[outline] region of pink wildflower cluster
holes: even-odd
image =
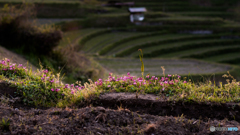
[[[71,93],[72,94],[76,93],[76,92],[85,88],[84,86],[79,87],[81,86],[74,86],[74,84],[68,85],[70,84],[65,84],[64,88],[62,89],[70,89]]]
[[[161,87],[162,90],[164,90],[169,87],[178,85],[181,81],[180,80],[181,76],[177,75],[175,78],[171,75],[169,75],[166,77],[161,77],[151,76],[151,78],[148,74],[145,79],[141,77],[131,76],[129,72],[128,71],[127,76],[124,76],[115,78],[112,74],[113,73],[109,73],[109,77],[103,83],[102,79],[100,79],[94,83],[99,87],[103,86],[110,87],[113,85],[118,85],[119,87],[123,87],[123,84],[132,85],[136,87],[136,88],[147,87],[157,87],[155,86]],[[186,83],[186,81],[185,81],[181,83]]]
[[[0,62],[0,66],[1,66],[3,71],[15,71],[21,68],[25,69],[26,70],[25,68],[27,67],[22,67],[22,64],[17,65],[14,63],[10,63],[10,60],[8,59],[4,60],[1,60]]]

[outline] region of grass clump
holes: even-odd
[[[10,123],[9,119],[3,118],[2,119],[0,122],[0,129],[4,130],[5,131],[9,131],[10,129],[9,130],[10,124]]]
[[[85,83],[83,87],[79,82],[75,84],[65,84],[61,81],[60,74],[54,75],[53,72],[47,70],[42,68],[35,72],[33,72],[28,68],[20,64],[18,65],[11,63],[9,59],[3,59],[0,64],[0,79],[5,81],[11,84],[11,86],[18,88],[16,94],[21,97],[22,100],[25,104],[39,106],[47,106],[45,107],[56,106],[61,107],[68,106],[72,104],[80,103],[86,99],[87,99],[98,92],[94,89],[95,85],[89,79],[90,83]]]
[[[219,103],[234,102],[240,102],[240,82],[237,82],[229,73],[222,76],[227,77],[233,78],[231,82],[230,79],[226,79],[228,83],[223,85],[220,81],[219,86],[210,81],[206,83],[193,83],[191,80],[181,79],[181,76],[177,75],[168,75],[165,77],[158,77],[146,75],[145,79],[142,77],[131,76],[129,72],[126,76],[114,76],[110,73],[108,79],[104,81],[101,79],[95,82],[98,89],[102,90],[106,90],[109,92],[134,92],[142,94],[156,94],[162,96],[169,97],[169,101],[172,100],[197,101],[195,102],[215,102]]]

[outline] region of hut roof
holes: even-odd
[[[148,10],[144,7],[136,7],[138,8],[134,7],[130,7],[132,8],[129,8],[129,12],[133,13],[140,12],[146,12]]]

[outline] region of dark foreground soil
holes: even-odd
[[[240,134],[239,131],[232,132],[226,131],[221,131],[210,132],[210,126],[221,127],[237,127],[240,129],[238,114],[240,110],[238,104],[221,104],[223,105],[208,103],[188,103],[170,103],[165,101],[164,98],[156,99],[157,97],[153,95],[140,95],[137,99],[135,94],[121,93],[110,93],[108,94],[102,95],[88,106],[67,108],[41,108],[25,106],[21,102],[18,97],[10,97],[8,100],[4,95],[0,99],[0,135],[7,135],[11,134],[20,135],[30,135],[34,134],[39,135],[40,134],[46,135],[50,134],[57,135],[72,135],[76,134],[83,135],[126,135],[130,134],[155,135],[190,135],[195,134],[204,135],[208,134],[219,135]],[[11,94],[13,90],[4,84],[4,87],[0,87],[0,95],[7,92]]]

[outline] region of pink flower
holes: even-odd
[[[112,73],[109,73],[109,76],[112,76]]]
[[[74,91],[71,91],[71,94],[74,94]]]
[[[160,84],[162,87],[164,85],[161,81]]]
[[[9,68],[9,70],[12,70],[14,68]]]
[[[177,83],[180,81],[176,80],[174,81]]]
[[[69,88],[69,85],[67,84],[66,83],[64,89],[67,88]]]
[[[164,91],[165,89],[163,86],[162,90]]]
[[[132,84],[137,85],[137,83],[135,82]]]
[[[3,60],[2,59],[1,64],[5,65],[5,61]]]
[[[163,82],[166,84],[168,84],[168,81]]]
[[[54,79],[49,81],[52,83],[54,82]]]
[[[111,85],[108,85],[108,87],[111,87]]]
[[[157,76],[155,79],[156,80],[158,80]]]
[[[7,62],[10,62],[9,58],[8,60],[7,58]]]
[[[185,83],[187,83],[187,81],[182,82]]]
[[[178,78],[180,78],[182,77],[178,75]]]
[[[18,67],[22,67],[22,64],[19,64]]]
[[[130,76],[130,72],[128,72],[127,75]]]
[[[69,85],[72,87],[74,87],[74,84]]]
[[[48,73],[48,70],[47,69],[42,72],[47,73]]]
[[[103,79],[99,79],[100,83],[102,80]]]
[[[59,87],[58,89],[57,87],[56,92],[60,91]]]
[[[149,78],[149,75],[147,75],[146,78]]]
[[[173,75],[169,75],[168,73],[168,77],[171,77]]]
[[[53,87],[52,89],[51,87],[51,91],[54,91]]]

